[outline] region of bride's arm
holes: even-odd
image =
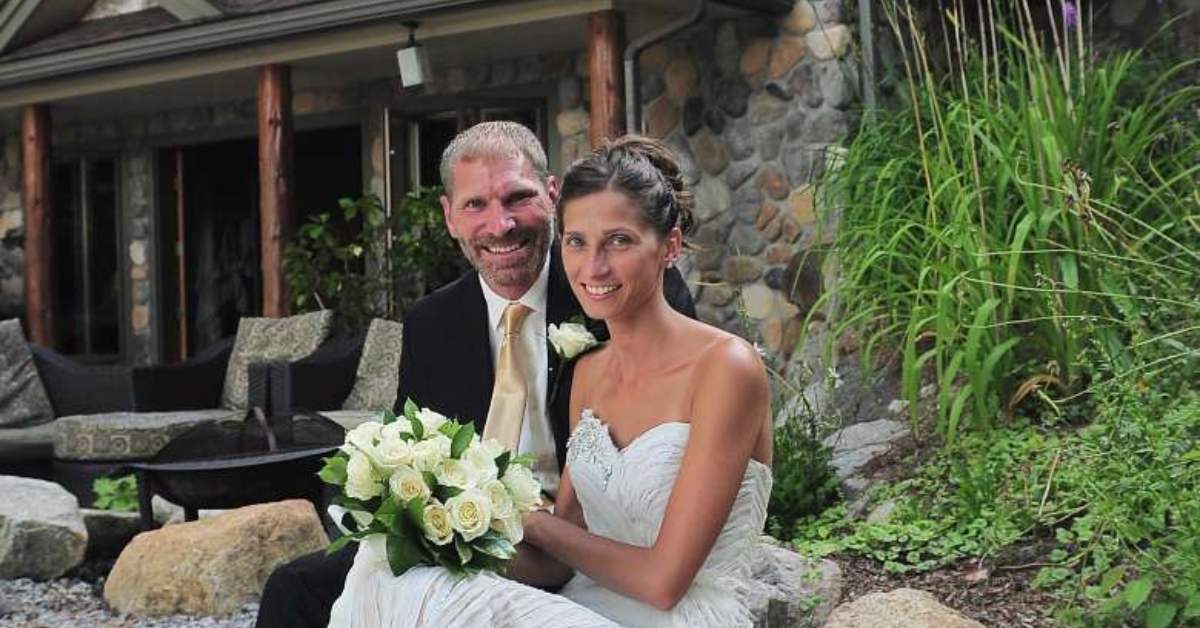
[[[769,395],[765,371],[755,350],[743,341],[722,342],[703,361],[696,379],[689,440],[656,542],[650,548],[629,545],[589,533],[585,529],[544,513],[534,513],[526,519],[525,539],[554,557],[605,586],[664,610],[673,608],[689,588],[727,520],[768,411]]]
[[[525,542],[517,546],[518,554],[508,566],[507,576],[523,583],[541,587],[558,587],[564,585],[574,574],[572,568],[557,560],[535,545]],[[553,515],[545,513],[548,517],[561,519],[568,524],[584,528],[582,512],[574,495],[569,476],[569,469],[564,469],[561,477]]]

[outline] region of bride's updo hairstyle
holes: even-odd
[[[594,151],[588,156],[575,161],[564,176],[557,205],[559,232],[563,230],[563,214],[565,206],[573,200],[607,190],[612,190],[623,193],[640,207],[641,217],[660,237],[664,237],[677,226],[686,237],[694,227],[694,196],[686,189],[678,162],[668,148],[656,140],[638,135],[625,135]]]

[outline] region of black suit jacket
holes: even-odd
[[[477,272],[473,270],[417,302],[405,317],[396,412],[401,412],[404,401],[410,398],[416,403],[455,418],[474,421],[478,432],[482,434],[494,383],[494,370],[490,344],[487,308]],[[551,347],[547,347],[547,408],[560,468],[565,460],[571,379]],[[582,313],[565,275],[557,247],[552,245],[547,291],[547,324],[560,324]],[[664,277],[664,292],[673,307],[691,317],[695,317],[693,300],[682,277],[676,269],[670,267]],[[606,339],[607,331],[600,321],[588,325],[599,338]]]

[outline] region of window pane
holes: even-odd
[[[87,161],[86,176],[89,226],[89,255],[86,262],[89,284],[89,334],[90,344],[88,353],[114,355],[119,353],[120,339],[119,309],[120,281],[118,258],[118,211],[116,170],[115,163],[110,160]]]
[[[54,164],[51,176],[51,197],[53,208],[52,218],[54,270],[56,284],[58,332],[59,349],[68,354],[84,353],[83,286],[84,282],[81,272],[84,257],[82,253],[81,200],[79,162]]]

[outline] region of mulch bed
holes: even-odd
[[[944,604],[988,626],[1011,628],[1050,628],[1059,626],[1048,617],[1058,600],[1048,592],[1032,588],[1031,582],[1037,572],[1036,568],[1021,570],[978,569],[977,561],[969,560],[942,569],[920,574],[892,574],[885,571],[880,563],[863,557],[842,555],[834,557],[842,568],[844,585],[841,602],[847,602],[873,592],[885,592],[900,588],[909,588],[927,591]]]

